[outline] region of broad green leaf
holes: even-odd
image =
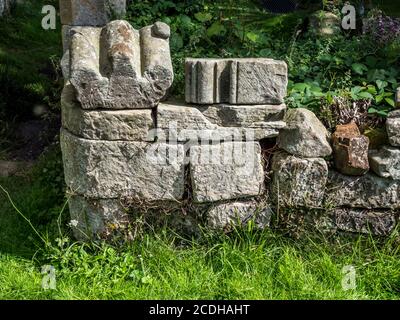
[[[353,65],[352,63],[352,68],[354,72],[360,75],[361,75],[366,71],[368,71],[368,69],[364,64],[358,63],[354,63]]]
[[[203,12],[199,12],[194,15],[197,20],[204,23],[205,22],[207,22],[211,20],[212,19],[212,15],[209,13]]]
[[[385,98],[385,100],[390,106],[395,107],[395,101],[393,99],[389,98]]]
[[[207,34],[209,37],[222,35],[226,30],[226,28],[220,23],[222,22],[216,21],[208,28],[207,33]]]

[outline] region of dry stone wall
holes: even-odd
[[[166,24],[159,22],[139,30],[133,29],[127,21],[111,19],[108,6],[112,1],[65,1],[63,11],[65,23],[63,69],[66,83],[61,97],[62,117],[61,144],[66,182],[71,196],[69,203],[74,235],[81,240],[95,236],[108,237],[116,233],[128,234],[135,216],[152,212],[158,218],[168,217],[191,230],[196,226],[204,224],[212,229],[228,230],[234,225],[252,222],[259,228],[267,228],[276,212],[294,209],[319,210],[325,213],[319,222],[331,229],[349,232],[371,232],[378,235],[387,235],[395,228],[400,208],[400,138],[399,114],[395,111],[388,117],[387,130],[391,146],[368,151],[368,139],[361,134],[355,124],[339,127],[333,137],[312,112],[303,108],[287,110],[284,101],[287,83],[287,67],[285,62],[268,59],[187,59],[185,63],[186,77],[186,102],[164,101],[173,80],[173,73],[169,45],[170,30]],[[268,147],[275,139],[278,147],[270,160]],[[329,165],[329,157],[334,157],[334,167]],[[118,11],[124,11],[117,0]]]

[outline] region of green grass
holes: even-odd
[[[383,241],[366,237],[325,239],[315,235],[300,239],[292,239],[276,231],[257,232],[253,230],[239,230],[229,235],[206,235],[196,240],[181,238],[167,229],[145,234],[133,243],[115,246],[100,243],[88,245],[76,243],[66,239],[67,210],[63,214],[63,241],[56,240],[58,236],[57,219],[65,201],[61,188],[51,184],[61,176],[58,150],[48,153],[27,177],[14,177],[0,180],[0,184],[7,189],[19,210],[31,220],[36,229],[50,241],[46,247],[26,222],[15,210],[3,192],[0,193],[0,299],[400,299],[400,256],[398,240],[395,236]],[[56,270],[57,290],[46,290],[41,288],[42,276],[40,272],[43,265],[53,265]],[[357,289],[345,291],[340,284],[343,277],[342,268],[347,265],[355,266]]]

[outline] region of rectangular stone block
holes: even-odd
[[[276,204],[283,207],[302,207],[317,208],[322,206],[328,175],[328,167],[326,161],[321,158],[300,158],[289,154],[283,151],[279,151],[273,155],[272,165],[273,177],[272,190],[272,195]]]
[[[374,174],[370,173],[360,177],[345,176],[335,171],[330,171],[325,202],[328,206],[341,207],[346,207],[372,209],[382,208],[383,209],[400,209],[400,180],[394,180],[380,177]]]
[[[190,103],[205,104],[227,103],[234,104],[281,104],[286,94],[288,79],[286,62],[262,58],[222,59],[192,59],[188,58],[185,63],[186,83],[186,102]]]
[[[73,88],[70,84],[66,84],[63,90],[61,98],[62,118],[62,126],[75,135],[86,139],[116,141],[116,140],[127,141],[146,141],[150,142],[154,141],[154,134],[152,131],[155,126],[152,114],[152,110],[146,109],[128,110],[105,110],[101,111],[93,110],[85,110],[80,107],[79,103],[75,100],[75,96]]]
[[[199,203],[241,198],[260,195],[264,190],[264,176],[263,165],[261,157],[261,148],[259,144],[255,142],[225,142],[225,143],[206,145],[198,145],[190,147],[189,163],[190,161],[190,175],[194,202]]]
[[[399,147],[400,147],[400,110],[396,110],[389,113],[387,118],[386,125],[386,129],[388,136],[389,142],[392,146]]]
[[[182,142],[203,140],[220,141],[258,141],[265,138],[270,138],[278,136],[280,130],[286,126],[282,120],[286,106],[282,105],[276,106],[269,105],[261,106],[195,106],[196,105],[187,106],[181,103],[160,103],[157,109],[157,138],[162,141],[169,140]]]
[[[164,143],[154,143],[123,141],[90,140],[77,137],[62,128],[61,135],[61,147],[63,156],[65,180],[68,187],[76,194],[98,199],[104,199],[126,197],[136,197],[146,200],[181,200],[184,192],[184,150],[182,145],[171,145]]]
[[[124,16],[126,12],[126,0],[84,0],[86,1],[78,0],[60,0],[60,9],[61,23],[65,25],[84,26],[103,26],[110,21]]]

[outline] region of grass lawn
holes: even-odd
[[[116,246],[103,244],[87,245],[72,242],[65,238],[69,231],[62,228],[62,237],[59,236],[57,221],[65,201],[61,192],[50,185],[60,174],[56,152],[45,157],[31,173],[24,177],[0,178],[0,183],[9,193],[18,209],[28,218],[49,244],[44,245],[29,225],[15,210],[2,190],[0,196],[0,299],[400,299],[400,253],[396,234],[384,241],[373,240],[367,237],[326,239],[311,236],[300,239],[292,239],[275,231],[239,230],[229,235],[206,235],[196,240],[181,238],[168,230],[161,230],[142,236],[132,243]],[[44,290],[41,286],[42,277],[41,268],[44,264],[55,266],[57,290]],[[356,273],[356,288],[347,291],[342,288],[343,273],[342,268],[348,265],[354,266]],[[64,226],[69,212],[64,211],[61,220]],[[44,171],[49,174],[44,180],[40,173]]]

